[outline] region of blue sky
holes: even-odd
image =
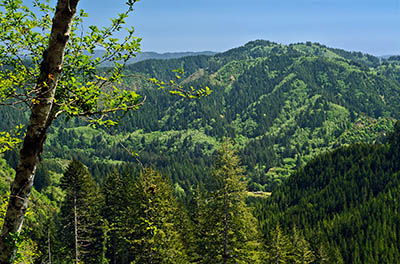
[[[400,54],[400,0],[225,0],[142,0],[135,4],[135,11],[129,19],[129,23],[135,26],[137,36],[143,38],[141,50],[146,51],[166,52],[171,51],[201,51],[205,50],[224,51],[244,44],[249,41],[257,39],[264,39],[285,44],[308,41],[319,42],[328,46],[365,52],[375,55]],[[124,0],[108,0],[86,1],[82,0],[79,6],[88,12],[91,18],[85,23],[90,24],[104,25],[110,17],[124,9]]]

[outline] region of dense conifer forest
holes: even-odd
[[[400,123],[396,123],[395,131],[388,137],[386,144],[355,144],[318,156],[302,168],[290,176],[287,181],[274,191],[270,198],[261,200],[255,200],[256,212],[264,234],[268,241],[274,239],[274,229],[276,225],[289,234],[295,231],[303,234],[313,247],[323,247],[328,254],[337,254],[344,263],[398,263],[400,258],[399,253],[399,206],[398,202],[399,188],[399,157]]]
[[[400,124],[396,123],[400,115],[400,62],[396,55],[382,60],[371,55],[331,48],[312,42],[284,45],[258,39],[236,49],[210,56],[203,55],[164,60],[151,59],[128,65],[122,88],[135,91],[146,98],[146,103],[137,111],[122,116],[119,126],[111,128],[93,128],[83,119],[56,120],[49,130],[42,160],[37,170],[30,208],[22,233],[18,239],[17,263],[93,263],[398,263],[400,256],[398,207],[400,160]],[[173,80],[179,67],[186,72],[180,83],[187,88],[209,87],[213,94],[197,100],[173,97],[147,80],[153,77],[164,81]],[[0,155],[0,194],[6,198],[19,154],[13,149]],[[24,112],[2,107],[0,111],[0,131],[11,131],[28,117]],[[0,200],[0,227],[7,200]]]

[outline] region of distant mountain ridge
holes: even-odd
[[[137,55],[133,61],[133,62],[137,62],[149,59],[173,59],[185,57],[190,56],[196,56],[201,55],[212,56],[216,54],[217,54],[217,52],[209,51],[193,52],[187,51],[189,52],[171,52],[161,53],[153,52],[149,51],[151,52],[142,52],[138,54]]]
[[[216,52],[211,51],[189,52],[173,52],[159,53],[150,51],[148,52],[143,52],[136,54],[136,56],[128,61],[128,64],[131,64],[145,60],[154,59],[166,60],[167,59],[175,59],[190,56],[197,56],[199,55],[212,56],[218,53]],[[97,57],[101,57],[104,53],[104,51],[100,50],[96,50],[94,55],[95,59]],[[105,62],[101,65],[105,67],[110,66],[111,66],[111,63],[107,62]]]

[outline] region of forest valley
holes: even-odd
[[[258,39],[236,49],[213,55],[197,55],[172,59],[151,59],[127,65],[118,88],[136,93],[147,100],[138,110],[118,116],[119,126],[105,128],[90,126],[90,119],[72,116],[54,121],[48,132],[41,161],[38,168],[22,233],[12,238],[18,249],[14,263],[311,263],[400,263],[400,157],[400,106],[400,57],[394,56],[384,59],[357,52],[350,52],[310,42],[284,45]],[[14,149],[1,154],[0,167],[0,227],[6,209],[11,183],[20,154]],[[148,80],[152,78],[165,82],[176,79],[178,68],[184,69],[179,76],[179,84],[185,89],[209,87],[211,94],[194,100],[172,95]],[[14,126],[27,122],[27,113],[7,107],[0,107],[0,131],[21,131]],[[104,73],[108,68],[98,68],[95,73]]]

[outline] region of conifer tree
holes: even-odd
[[[199,254],[202,259],[200,263],[259,263],[261,246],[259,241],[260,235],[257,226],[257,222],[250,210],[246,206],[245,200],[247,196],[246,183],[244,180],[243,169],[240,165],[240,160],[229,139],[225,140],[218,152],[213,171],[213,183],[214,189],[207,194],[204,203],[199,206],[199,226],[198,230]]]
[[[271,231],[270,235],[271,239],[268,241],[266,263],[273,264],[279,264],[294,263],[293,249],[293,245],[291,241],[287,235],[282,232],[281,227],[277,223],[275,230]]]
[[[110,264],[125,263],[129,263],[129,245],[124,238],[125,233],[127,228],[129,228],[126,224],[127,214],[126,210],[128,201],[127,188],[125,183],[118,171],[114,169],[114,172],[106,176],[102,190],[103,195],[105,199],[105,203],[101,211],[103,219],[105,219],[108,224],[107,240],[106,247],[107,247],[106,256]]]
[[[61,241],[65,242],[64,254],[64,258],[69,264],[72,260],[75,263],[96,264],[104,262],[104,226],[99,212],[103,202],[103,199],[96,184],[86,168],[82,163],[75,159],[70,164],[61,179],[61,187],[65,190],[66,196],[61,206],[60,213],[61,221]]]
[[[151,169],[145,169],[136,179],[129,192],[131,195],[129,198],[128,216],[129,216],[128,222],[129,230],[126,235],[127,240],[131,246],[130,252],[134,257],[132,263],[152,263],[156,264],[171,263],[183,264],[188,262],[184,246],[182,242],[182,236],[178,227],[180,226],[177,220],[178,210],[177,203],[172,194],[172,186],[165,180],[161,176],[158,172]]]
[[[300,235],[296,228],[294,226],[293,230],[293,234],[292,239],[293,247],[294,263],[302,264],[311,263],[315,260],[315,256],[311,249],[309,242],[307,241],[302,237]]]

